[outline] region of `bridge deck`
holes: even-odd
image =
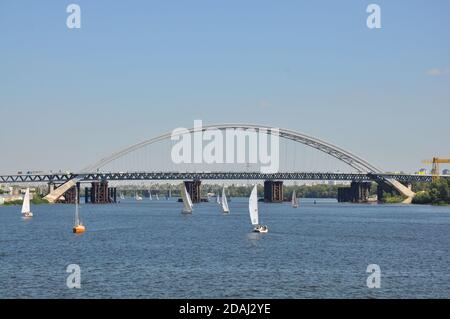
[[[283,172],[271,174],[265,174],[257,172],[153,172],[122,172],[116,173],[111,172],[107,173],[57,174],[17,175],[0,175],[0,183],[48,183],[52,182],[59,183],[63,183],[77,177],[82,177],[82,181],[94,181],[98,180],[117,181],[129,181],[162,180],[166,181],[185,180],[317,180],[340,181],[369,181],[384,178],[390,178],[402,182],[430,182],[432,179],[432,175],[398,174],[382,174],[360,173],[330,173],[308,172]],[[450,176],[441,176],[445,178],[450,178]]]

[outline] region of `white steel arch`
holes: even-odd
[[[383,171],[362,158],[344,149],[324,140],[291,130],[287,129],[277,129],[280,137],[292,140],[311,147],[332,156],[354,168],[359,172],[366,173],[383,173]],[[109,163],[130,153],[151,144],[159,142],[170,138],[175,135],[180,135],[187,134],[181,132],[177,134],[171,132],[137,143],[116,152],[81,170],[81,173],[85,173],[94,172],[103,167]],[[229,129],[248,130],[253,130],[257,132],[263,132],[267,134],[271,134],[275,128],[263,125],[247,124],[229,123],[225,124],[208,125],[200,127],[195,127],[187,130],[190,134],[196,132],[214,129],[223,130]]]

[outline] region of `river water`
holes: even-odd
[[[173,200],[150,201],[145,198],[141,203],[128,198],[117,205],[81,205],[81,213],[88,231],[81,236],[71,233],[74,205],[42,205],[32,207],[35,215],[31,220],[22,220],[19,207],[0,207],[0,298],[7,298],[446,298],[450,298],[450,207],[341,204],[331,200],[301,200],[299,209],[292,209],[289,204],[260,204],[260,221],[269,226],[269,234],[251,233],[247,199],[233,198],[230,203],[231,214],[223,216],[215,202],[197,204],[191,217],[180,214],[181,204]],[[81,270],[81,289],[69,289],[66,284],[68,264],[78,264]],[[378,264],[381,270],[381,288],[368,289],[366,282],[369,275],[366,271],[368,264]]]

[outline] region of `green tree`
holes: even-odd
[[[442,178],[438,180],[431,183],[415,183],[413,186],[413,190],[417,193],[412,203],[421,204],[433,204],[437,205],[450,204],[450,179],[446,178]]]
[[[443,182],[445,183],[440,183],[439,187],[438,185],[439,196],[439,200],[444,202],[447,203],[449,199],[449,191],[447,183]]]

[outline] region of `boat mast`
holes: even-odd
[[[75,226],[79,225],[80,224],[79,215],[79,211],[78,194],[78,188],[76,184],[75,187],[75,218],[74,222]]]

